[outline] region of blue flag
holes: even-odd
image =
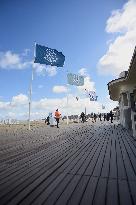
[[[93,91],[89,91],[85,89],[87,97],[89,96],[91,102],[92,101],[97,101],[98,96],[95,95],[97,94]]]
[[[59,52],[55,49],[52,49],[47,47],[36,44],[36,56],[34,62],[35,63],[45,64],[48,65],[60,67],[63,67],[65,59],[65,56],[61,53],[63,52]]]

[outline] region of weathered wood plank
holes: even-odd
[[[119,193],[120,205],[129,205],[127,204],[132,205],[132,202],[129,190],[127,181],[125,180],[119,180]]]
[[[81,200],[81,201],[80,205],[88,205],[92,204],[96,188],[98,180],[98,177],[91,177],[88,183],[85,191]]]
[[[106,203],[108,205],[118,205],[119,204],[118,193],[117,179],[112,180],[114,179],[109,179],[108,182],[107,188]]]
[[[106,193],[107,179],[103,178],[100,178],[97,185],[96,190],[94,197],[93,202],[94,205],[105,205],[106,199]]]

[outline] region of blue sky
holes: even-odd
[[[66,114],[65,105],[62,109],[58,104],[62,102],[57,100],[63,99],[65,102],[66,92],[65,87],[67,82],[66,75],[67,70],[74,73],[80,73],[84,74],[87,80],[87,88],[96,90],[98,97],[98,101],[95,112],[100,111],[98,107],[104,103],[107,109],[111,109],[106,104],[108,94],[107,83],[111,80],[118,76],[120,71],[127,69],[130,61],[135,44],[135,40],[133,36],[135,34],[135,30],[125,22],[125,16],[129,15],[131,9],[134,14],[129,17],[135,22],[135,6],[136,2],[133,0],[128,1],[124,0],[74,0],[41,0],[37,1],[31,0],[25,0],[21,1],[15,0],[0,0],[0,26],[1,30],[0,35],[0,109],[1,116],[12,116],[19,118],[17,113],[21,112],[27,115],[28,88],[29,88],[32,66],[35,71],[34,75],[32,99],[34,115],[38,117],[38,113],[46,113],[58,106]],[[66,57],[64,68],[52,68],[48,66],[43,66],[33,65],[34,51],[34,43],[35,41],[39,44],[54,48],[62,52]],[[78,89],[69,85],[69,93],[71,100],[73,96],[78,95],[83,99],[83,89]],[[128,52],[123,54],[121,51],[114,56],[113,51],[118,51],[118,47],[124,49],[124,40],[127,48],[129,35],[128,30],[132,33]],[[120,64],[113,64],[114,60],[117,55],[121,58]],[[124,55],[129,57],[125,63],[121,61]],[[91,112],[95,105],[89,106],[87,112]],[[56,100],[56,104],[49,106],[52,99]],[[58,87],[59,92],[55,90],[54,86],[65,86],[63,87]],[[40,105],[41,101],[45,103],[41,109]],[[75,109],[71,105],[70,114]],[[21,97],[24,99],[24,105],[21,101]],[[114,107],[115,103],[109,102]],[[81,111],[81,108],[75,112]],[[121,42],[118,41],[122,38]],[[45,101],[48,101],[47,105]]]

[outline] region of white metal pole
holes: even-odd
[[[33,65],[32,68],[32,72],[30,84],[29,95],[29,113],[28,126],[29,131],[31,128],[30,127],[31,113],[31,104],[32,92],[32,88],[33,74]],[[36,42],[35,41],[34,50],[34,58],[36,56],[35,51],[36,46]]]
[[[32,88],[33,74],[33,67],[32,69],[32,73],[30,85],[29,94],[29,118],[28,123],[29,121],[28,128],[30,131],[30,122],[31,118],[30,120],[31,116],[31,104],[32,92]]]
[[[68,113],[68,83],[67,86],[67,126],[69,124]]]
[[[69,124],[68,113],[68,95],[69,89],[68,78],[67,81],[67,126]],[[68,75],[68,70],[66,70],[66,74]],[[66,77],[67,79],[67,76]]]

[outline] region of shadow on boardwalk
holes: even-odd
[[[77,205],[75,204],[88,205],[92,204],[127,205],[136,204],[136,141],[130,136],[129,132],[117,124],[103,123],[98,122],[94,124],[89,123],[72,125],[58,129],[54,128],[40,128],[28,133],[21,130],[18,135],[13,132],[11,134],[3,132],[3,133],[0,139],[1,146],[0,151],[0,204],[10,204],[14,205],[19,204],[23,205],[32,204],[38,205],[42,204],[49,205],[55,204],[62,205],[68,204]]]

